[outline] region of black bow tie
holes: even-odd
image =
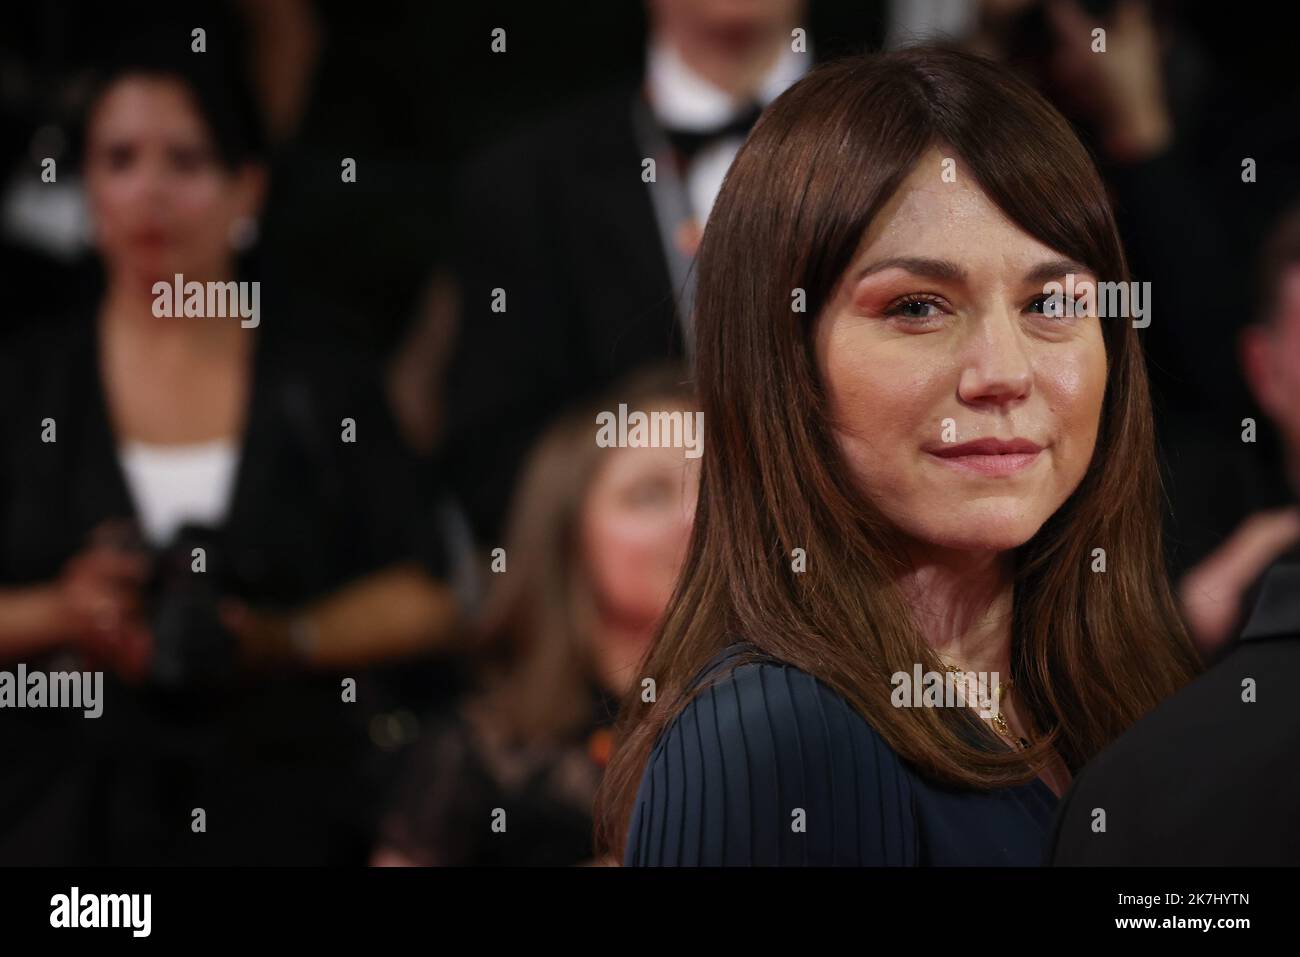
[[[669,141],[684,163],[689,164],[699,151],[713,143],[723,139],[734,137],[745,138],[762,112],[762,106],[754,102],[744,108],[728,122],[718,127],[703,129],[664,129]]]

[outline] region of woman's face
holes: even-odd
[[[1043,286],[1074,271],[1077,283],[1097,278],[1015,226],[958,167],[956,183],[941,180],[942,154],[929,152],[877,217],[816,326],[815,348],[839,443],[863,493],[909,538],[926,546],[967,550],[1006,550],[1026,543],[1081,482],[1094,450],[1106,382],[1106,353],[1097,315],[1051,316]],[[962,447],[971,442],[996,443],[988,447]]]
[[[204,122],[184,84],[164,77],[128,76],[110,86],[95,107],[87,129],[86,180],[97,245],[113,275],[148,287],[161,278],[170,281],[176,273],[202,281],[226,275],[233,266],[232,229],[239,220],[255,216],[263,187],[260,170],[250,165],[234,173],[221,164]]]
[[[608,450],[584,503],[581,524],[581,544],[584,563],[604,628],[597,628],[595,656],[606,685],[620,692],[633,677],[633,670],[652,635],[653,628],[666,609],[684,559],[692,525],[698,489],[699,459],[686,458],[681,448],[618,448]]]

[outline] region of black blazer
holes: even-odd
[[[992,792],[957,791],[931,782],[904,763],[873,728],[836,693],[806,673],[774,659],[737,663],[752,647],[739,642],[726,649],[696,680],[713,678],[660,735],[644,771],[631,820],[623,864],[630,866],[796,866],[961,864],[986,865],[1042,865],[1058,799],[1043,781]]]
[[[611,86],[534,120],[465,163],[454,193],[452,265],[460,286],[461,328],[445,386],[446,428],[443,466],[483,543],[495,544],[518,469],[538,433],[565,407],[599,393],[646,365],[682,359],[686,352],[673,284],[648,186],[640,179],[646,147],[638,141],[633,117],[640,81]],[[845,10],[815,3],[806,20],[816,60],[878,47],[887,29],[886,4],[868,0]],[[507,312],[491,312],[492,290],[506,290]]]
[[[537,435],[565,406],[600,392],[642,365],[681,356],[684,352],[668,270],[646,184],[640,179],[642,153],[633,130],[634,87],[628,86],[594,95],[533,123],[470,163],[458,189],[456,272],[460,289],[461,322],[446,385],[447,431],[443,446],[444,467],[482,542],[494,543],[518,468]],[[506,312],[492,312],[493,289],[506,291]]]
[[[277,680],[240,681],[201,693],[166,694],[150,687],[131,688],[105,674],[103,717],[86,721],[80,711],[4,710],[0,723],[0,863],[325,863],[365,860],[378,786],[364,771],[379,760],[367,724],[382,700],[371,674],[357,670],[358,704],[342,703],[341,675],[316,673]],[[442,564],[426,531],[415,475],[374,382],[338,351],[261,339],[256,349],[252,399],[230,511],[222,530],[224,591],[257,607],[292,609],[372,570],[401,561],[422,560],[436,573]],[[105,408],[94,323],[81,320],[50,326],[0,352],[0,588],[51,581],[101,521],[134,515]],[[81,668],[59,653],[26,662],[30,670]],[[195,835],[189,827],[194,807],[207,811],[208,834]],[[357,420],[357,443],[340,442],[342,417]],[[57,442],[41,442],[43,419],[56,421]]]
[[[1300,865],[1300,709],[1296,705],[1296,676],[1300,670],[1300,552],[1298,548],[1270,567],[1263,578],[1258,600],[1237,643],[1216,665],[1137,722],[1082,770],[1065,799],[1054,835],[1053,863],[1092,865]],[[1254,682],[1255,702],[1243,701],[1245,682]]]

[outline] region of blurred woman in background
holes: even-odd
[[[92,312],[61,325],[44,318],[4,360],[0,484],[0,661],[36,668],[109,667],[101,719],[53,711],[12,712],[0,724],[0,863],[336,863],[366,860],[377,785],[368,721],[376,702],[364,667],[433,646],[451,631],[456,606],[423,548],[424,512],[410,465],[371,376],[342,350],[267,336],[299,294],[266,282],[258,316],[157,315],[155,282],[257,282],[240,257],[251,245],[266,185],[260,127],[251,96],[217,51],[192,54],[187,31],[148,36],[107,69],[87,111],[83,163],[104,287]]]
[[[475,649],[482,665],[480,686],[448,722],[420,743],[373,860],[379,865],[565,865],[592,859],[592,801],[608,752],[616,699],[639,685],[638,665],[674,587],[691,528],[698,477],[697,458],[686,457],[681,448],[605,448],[597,444],[596,414],[625,404],[633,410],[693,413],[690,395],[676,370],[648,371],[587,409],[578,410],[551,427],[535,450],[514,501],[507,549],[493,557],[496,576]]]

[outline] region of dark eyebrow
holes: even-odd
[[[855,278],[859,280],[890,268],[898,268],[925,278],[962,283],[968,279],[966,271],[951,261],[917,257],[890,257],[864,267]],[[1089,268],[1071,259],[1057,259],[1040,263],[1025,274],[1024,281],[1028,283],[1043,284],[1071,273],[1081,276],[1092,272]]]
[[[950,261],[918,257],[891,257],[866,266],[857,274],[856,279],[860,280],[870,275],[892,268],[898,268],[925,278],[957,282],[964,282],[967,277],[965,270]]]
[[[1092,270],[1088,267],[1071,259],[1058,259],[1042,263],[1030,270],[1025,276],[1026,283],[1043,284],[1049,281],[1060,278],[1071,273],[1078,277],[1092,274]]]

